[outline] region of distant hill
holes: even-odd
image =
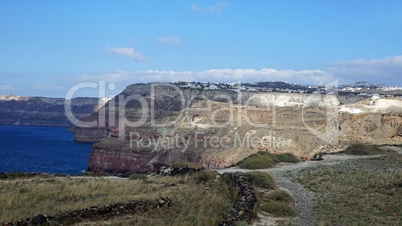
[[[366,89],[368,88],[372,89],[376,89],[385,87],[385,85],[372,83],[370,82],[362,81],[358,81],[360,82],[356,82],[352,84],[348,85],[349,87],[358,88],[362,88]]]
[[[37,126],[55,126],[68,127],[73,125],[68,119],[65,112],[64,105],[65,99],[63,98],[28,97],[24,96],[4,95],[0,95],[0,125],[14,125]],[[104,104],[105,100],[101,101],[101,105],[99,105],[99,98],[86,98],[78,97],[71,100],[72,113],[77,119],[88,116],[99,109]]]

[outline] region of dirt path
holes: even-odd
[[[225,169],[219,169],[217,173],[234,172],[241,172],[258,171],[267,172],[271,174],[280,188],[287,190],[292,193],[296,200],[295,207],[298,213],[298,217],[295,218],[296,225],[314,225],[314,212],[313,208],[314,206],[313,193],[303,188],[300,184],[294,183],[284,176],[284,174],[292,174],[306,168],[319,166],[326,165],[330,165],[339,164],[346,160],[360,158],[375,157],[373,156],[355,156],[339,154],[340,155],[327,155],[323,156],[324,160],[322,161],[310,161],[302,162],[294,164],[290,164],[280,163],[276,167],[268,169],[250,170],[240,169],[236,167]],[[270,220],[265,221],[265,225],[272,225],[272,221]],[[257,225],[264,225],[264,222],[258,222]]]

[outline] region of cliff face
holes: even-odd
[[[67,127],[73,125],[68,119],[65,112],[64,105],[65,99],[61,98],[28,97],[7,95],[0,95],[0,124],[5,125],[16,125],[39,126],[62,126]],[[74,117],[79,118],[88,116],[99,109],[99,103],[98,98],[75,98],[71,100],[72,113]],[[105,104],[103,100],[100,105]]]
[[[159,87],[153,97],[150,93],[150,85],[130,85],[121,95],[126,98],[133,93],[145,98],[149,108],[155,107],[154,123],[159,124],[166,123],[165,127],[152,126],[151,113],[147,114],[146,120],[138,127],[124,127],[124,131],[118,129],[118,123],[111,125],[111,118],[118,122],[123,118],[118,115],[109,117],[112,108],[119,109],[117,97],[103,108],[107,119],[104,126],[98,125],[97,129],[78,127],[76,131],[76,138],[102,140],[95,144],[89,159],[88,170],[95,172],[130,173],[157,171],[162,166],[183,162],[193,162],[208,168],[219,168],[231,165],[253,153],[262,150],[279,153],[289,152],[308,158],[318,152],[340,150],[350,144],[357,142],[389,144],[401,143],[402,119],[401,99],[368,100],[348,105],[339,105],[338,99],[334,96],[274,93],[257,93],[247,92],[239,94],[234,92],[189,90],[182,90],[186,106],[181,110],[181,97],[175,89],[167,87]],[[137,102],[127,103],[125,117],[134,122],[139,120],[144,109]],[[99,115],[98,111],[85,120],[95,120]],[[339,109],[357,109],[359,106],[359,113],[344,111]],[[231,99],[232,103],[223,98],[224,93]]]
[[[124,117],[131,122],[136,122],[140,120],[145,108],[148,109],[145,122],[150,122],[151,118],[156,121],[169,121],[165,119],[182,117],[183,109],[190,108],[197,103],[204,103],[215,102],[219,104],[230,102],[234,105],[248,105],[254,107],[281,107],[322,106],[340,104],[335,96],[327,95],[313,95],[294,93],[262,93],[246,92],[238,93],[233,91],[215,90],[182,89],[174,88],[170,85],[165,86],[162,83],[155,87],[153,94],[151,84],[136,84],[129,86],[120,94],[115,97],[107,103],[98,111],[87,117],[80,119],[84,123],[89,122],[95,122],[96,126],[87,127],[83,124],[78,124],[76,127],[75,140],[84,142],[89,141],[100,141],[109,136],[111,132],[118,130],[122,118]],[[142,97],[146,103],[145,107],[138,101],[133,100],[126,103],[123,100],[131,96],[135,96]],[[125,116],[121,116],[119,110],[125,108]],[[94,133],[93,127],[103,132],[101,133]],[[122,100],[125,106],[120,106]],[[151,116],[151,109],[155,110]],[[106,119],[100,122],[99,118]]]

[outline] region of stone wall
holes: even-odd
[[[243,221],[250,222],[252,217],[255,204],[257,200],[256,198],[254,189],[250,182],[247,179],[247,178],[240,173],[225,173],[220,176],[229,184],[239,190],[238,199],[233,207],[227,215],[220,221],[218,225],[235,225],[235,222],[239,221]]]
[[[169,207],[174,205],[172,201],[168,198],[161,197],[153,201],[130,201],[122,203],[113,203],[107,206],[98,207],[94,206],[89,208],[78,210],[74,210],[66,212],[53,216],[40,214],[33,218],[28,218],[19,220],[19,221],[7,223],[3,223],[2,226],[15,225],[42,225],[44,224],[49,225],[68,224],[72,224],[84,219],[95,219],[105,217],[109,217],[121,215],[126,214],[130,214],[138,212],[143,212],[164,207]]]

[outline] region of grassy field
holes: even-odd
[[[394,153],[379,157],[372,157],[361,159],[348,160],[338,165],[330,165],[306,169],[301,171],[295,175],[288,175],[294,180],[315,193],[317,205],[315,210],[318,224],[323,225],[329,224],[334,225],[400,225],[402,222],[402,217],[401,213],[402,209],[402,155]]]
[[[225,182],[210,180],[206,183],[198,183],[194,175],[181,176],[152,178],[145,181],[141,179],[135,180],[103,178],[82,178],[78,177],[56,178],[40,178],[5,180],[0,181],[0,222],[9,222],[28,217],[33,217],[40,213],[51,215],[65,211],[107,205],[111,203],[120,202],[131,200],[155,199],[161,196],[171,198],[176,205],[169,208],[119,217],[109,222],[115,225],[122,224],[172,225],[216,225],[228,211],[236,199],[235,191],[230,190]],[[107,223],[108,219],[99,219],[100,222]]]

